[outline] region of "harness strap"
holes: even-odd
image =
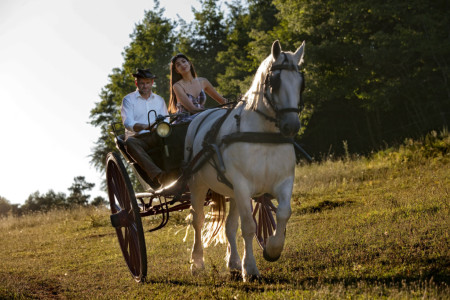
[[[195,173],[207,162],[216,154],[218,158],[218,165],[214,160],[212,164],[217,172],[217,177],[218,181],[223,183],[232,188],[232,185],[229,181],[225,176],[225,168],[223,160],[220,152],[216,142],[217,136],[220,129],[222,125],[225,120],[229,115],[235,106],[235,102],[232,108],[227,109],[226,113],[214,122],[210,129],[206,134],[202,143],[202,149],[196,154],[194,158],[190,159],[188,165],[184,169],[188,177]],[[206,115],[200,123],[194,136],[196,135],[199,129],[203,122],[210,116],[212,112],[211,112],[207,115]],[[189,174],[187,174],[187,169],[190,169]],[[192,156],[192,148],[191,150],[190,157]]]
[[[219,110],[221,108],[216,108],[211,110],[206,114],[206,115],[200,122],[200,123],[197,127],[197,129],[194,135],[195,136],[197,135],[198,131],[201,127],[201,126],[206,119],[214,112]]]
[[[294,144],[294,140],[291,138],[284,137],[279,133],[252,132],[237,132],[227,135],[222,138],[222,143],[227,145],[233,143],[237,142],[256,143],[269,143],[273,144],[282,143],[287,143]]]
[[[278,65],[271,66],[270,71],[283,70],[299,71],[298,70],[298,66],[293,64],[289,64],[289,65],[284,64],[284,60],[283,63]],[[286,61],[286,58],[285,59]]]
[[[278,122],[279,121],[275,118],[268,115],[257,109],[255,110],[254,111],[261,115],[269,121],[274,123],[277,124]]]
[[[216,142],[217,136],[222,125],[227,118],[230,114],[234,107],[234,104],[233,107],[228,109],[226,113],[215,122],[205,136],[203,142],[203,149],[207,148],[206,152],[209,154],[205,156],[212,157],[212,153],[217,155],[218,162],[213,160],[213,166],[217,172],[217,180],[225,184],[232,189],[233,187],[230,181],[226,178],[225,174],[225,168],[223,159],[218,146]]]
[[[222,125],[233,109],[234,107],[232,108],[228,108],[225,114],[217,120],[214,123],[206,134],[204,138],[203,145],[209,144],[213,144],[215,141],[217,137],[219,131]]]
[[[253,132],[236,132],[231,134],[224,136],[222,140],[222,143],[227,145],[233,143],[237,142],[256,143],[269,143],[273,144],[288,143],[293,144],[295,152],[299,152],[310,162],[314,161],[309,154],[292,138],[283,137],[280,133],[275,133]]]

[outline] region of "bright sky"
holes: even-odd
[[[152,0],[0,0],[0,131],[0,195],[13,203],[23,204],[29,195],[38,190],[42,195],[50,190],[67,194],[75,176],[85,176],[86,181],[97,184],[91,192],[91,200],[98,195],[108,198],[100,189],[101,175],[89,164],[89,156],[99,134],[98,129],[88,124],[90,111],[99,100],[100,89],[108,82],[108,77],[114,67],[121,67],[123,61],[122,52],[130,42],[129,36],[133,31],[135,24],[142,20],[145,10],[150,10],[155,6]],[[197,0],[160,0],[160,6],[166,9],[165,16],[176,21],[178,15],[189,23],[193,18],[191,7],[201,8]]]

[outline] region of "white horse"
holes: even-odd
[[[192,223],[195,233],[191,259],[191,271],[195,272],[204,269],[202,230],[204,223],[204,200],[208,189],[230,198],[230,206],[225,225],[225,233],[228,241],[227,266],[231,272],[242,272],[244,281],[261,277],[253,253],[252,242],[257,226],[252,216],[252,205],[250,199],[267,193],[273,195],[278,201],[276,216],[277,225],[274,234],[269,238],[264,251],[264,257],[270,261],[276,261],[280,256],[284,245],[286,224],[291,214],[290,202],[293,186],[296,159],[293,145],[286,140],[295,136],[301,127],[298,115],[303,84],[303,75],[297,70],[303,60],[304,43],[294,52],[283,52],[279,42],[275,41],[272,46],[271,54],[260,65],[250,88],[239,103],[231,110],[219,109],[207,110],[196,117],[190,124],[186,138],[185,159],[187,163],[197,160],[195,171],[187,181],[191,195],[191,205]],[[239,218],[245,247],[242,263],[237,250],[236,240]],[[216,128],[216,135],[209,132],[212,128]],[[224,137],[239,136],[225,141]],[[222,117],[222,124],[215,122]],[[204,151],[205,147],[211,151]]]

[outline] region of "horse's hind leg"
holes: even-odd
[[[190,185],[189,183],[189,187],[191,194],[191,213],[193,218],[192,223],[194,230],[194,241],[191,256],[191,270],[193,274],[204,269],[203,249],[202,240],[202,230],[204,222],[204,211],[203,211],[206,194],[208,190],[206,186],[199,184],[195,184],[192,180]]]
[[[237,247],[236,239],[236,235],[239,223],[239,212],[237,208],[235,200],[232,198],[230,198],[230,206],[229,213],[226,220],[225,230],[228,243],[226,260],[228,269],[229,269],[232,276],[235,276],[241,272],[241,263]]]

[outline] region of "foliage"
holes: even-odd
[[[102,90],[100,94],[100,101],[96,103],[90,114],[91,124],[101,129],[101,133],[95,144],[91,157],[91,161],[96,168],[102,172],[104,171],[106,155],[115,148],[114,142],[111,138],[111,124],[116,122],[121,123],[120,108],[123,97],[135,89],[134,80],[132,76],[136,68],[150,68],[157,76],[154,86],[153,91],[161,96],[168,102],[169,87],[169,72],[168,65],[175,46],[176,35],[174,31],[175,23],[163,17],[164,9],[159,7],[159,1],[154,0],[155,5],[153,10],[145,12],[143,20],[137,23],[133,32],[130,36],[132,41],[125,49],[123,53],[124,61],[122,67],[113,69],[113,73],[109,77],[109,83]]]
[[[194,15],[194,19],[192,23],[181,28],[179,35],[179,41],[176,47],[178,51],[183,53],[188,56],[193,63],[198,76],[207,78],[215,87],[217,83],[216,80],[217,74],[223,70],[224,64],[218,63],[216,59],[219,52],[226,49],[225,41],[226,39],[226,31],[224,23],[223,25],[224,13],[219,8],[216,0],[200,0],[201,10],[197,10],[193,9]]]
[[[70,205],[84,205],[88,204],[88,200],[90,197],[90,195],[85,194],[86,191],[90,191],[95,185],[94,183],[89,183],[85,181],[85,177],[83,176],[77,176],[76,178],[75,176],[72,186],[67,189],[71,192],[67,199],[67,203]]]
[[[60,192],[56,193],[55,191],[51,190],[44,194],[42,194],[38,191],[35,192],[28,197],[24,204],[19,206],[18,204],[10,205],[7,200],[0,197],[0,216],[2,216],[2,212],[6,211],[5,215],[10,211],[13,216],[20,216],[31,213],[40,212],[46,212],[57,209],[65,209],[77,206],[87,206],[90,195],[86,193],[91,190],[95,185],[94,183],[90,183],[86,181],[84,176],[76,176],[73,183],[68,189],[70,193],[68,197],[64,193]],[[107,204],[106,200],[102,197],[98,195],[90,204],[94,206],[101,206]]]
[[[38,211],[45,212],[60,207],[66,207],[68,204],[66,200],[66,195],[63,193],[57,193],[50,189],[46,194],[41,195],[39,191],[37,191],[30,195],[23,205],[20,206],[21,211],[26,212],[34,212]]]
[[[378,152],[374,155],[377,159],[389,161],[394,164],[399,164],[403,165],[405,164],[428,163],[429,159],[442,160],[448,160],[450,157],[450,136],[447,129],[445,129],[438,134],[435,130],[428,134],[423,138],[416,140],[410,138],[406,139],[397,152],[391,148]]]
[[[383,154],[342,160],[331,159],[318,163],[298,166],[292,202],[292,215],[286,231],[286,244],[279,261],[271,263],[264,260],[262,252],[255,243],[255,258],[263,276],[260,282],[244,283],[233,280],[227,273],[223,259],[226,252],[226,245],[205,248],[206,271],[195,278],[190,275],[189,258],[193,237],[192,230],[187,234],[187,242],[182,242],[187,227],[181,222],[189,211],[173,212],[166,227],[155,232],[145,231],[148,261],[148,278],[144,284],[136,284],[130,276],[120,250],[115,232],[109,221],[109,211],[92,207],[83,207],[27,215],[20,218],[9,217],[0,221],[0,298],[167,299],[304,299],[447,299],[449,292],[449,222],[448,187],[450,183],[449,152],[440,150],[442,143],[448,144],[448,136],[437,134],[432,138],[414,141],[417,147],[404,146],[390,149],[390,153],[402,153],[405,147],[421,160],[411,160],[406,163],[395,163]],[[429,145],[432,155],[422,155],[419,145]],[[147,217],[143,220],[145,230],[158,220]]]
[[[91,205],[96,206],[98,207],[107,205],[109,202],[104,198],[100,196],[98,196],[94,198],[90,203]]]
[[[218,54],[217,61],[224,66],[224,70],[216,75],[220,91],[229,98],[235,100],[249,88],[255,72],[262,60],[270,54],[270,47],[274,39],[270,32],[270,30],[279,23],[275,16],[278,12],[271,0],[262,0],[256,1],[252,0],[247,3],[240,1],[235,1],[227,5],[231,15],[227,21],[228,33],[226,41],[226,50],[222,51]]]
[[[4,216],[7,216],[11,209],[11,205],[9,201],[5,198],[1,196],[0,197],[0,218]]]
[[[450,89],[448,83],[450,48],[448,5],[447,1],[349,1],[345,2],[327,1],[294,1],[274,0],[285,25],[284,30],[290,31],[293,39],[307,39],[306,70],[308,81],[307,100],[315,109],[302,140],[314,153],[325,152],[331,147],[333,152],[342,153],[340,146],[343,140],[348,141],[350,151],[359,152],[379,149],[386,143],[391,144],[406,137],[416,137],[432,129],[436,129],[448,123],[450,108]]]

